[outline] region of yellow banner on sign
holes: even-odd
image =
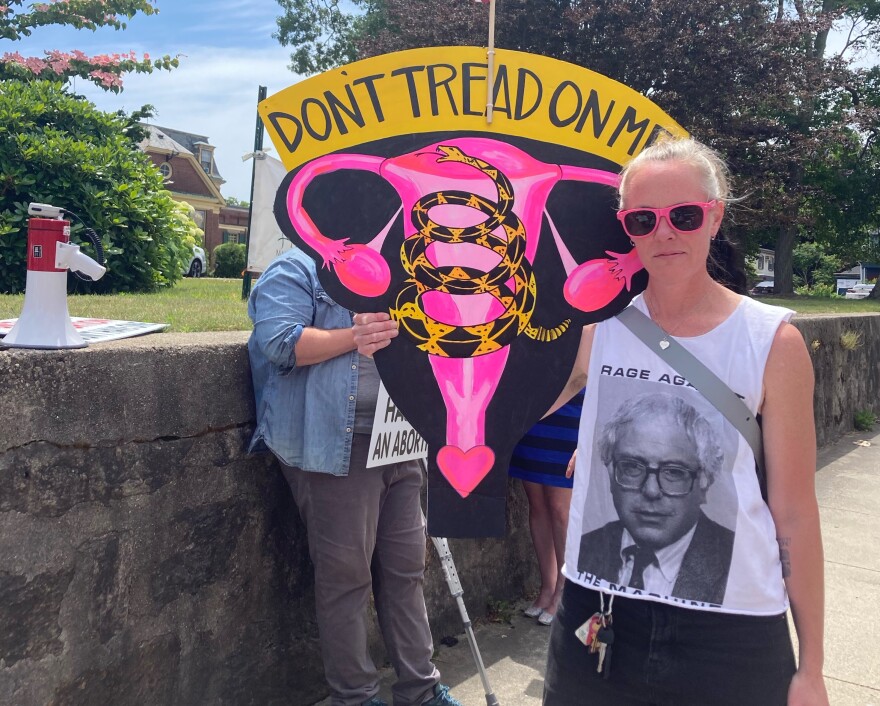
[[[497,50],[495,59],[493,123],[488,124],[485,118],[488,72],[485,49],[477,47],[434,47],[392,53],[356,62],[302,81],[260,102],[259,112],[284,165],[289,171],[321,155],[389,137],[411,134],[451,131],[517,136],[561,145],[603,157],[622,166],[663,131],[684,137],[688,133],[646,97],[622,84],[582,67],[542,56],[507,50]]]

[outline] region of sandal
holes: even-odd
[[[555,614],[552,614],[543,609],[537,619],[538,623],[545,626],[550,626],[555,618]]]
[[[529,618],[538,618],[544,611],[544,609],[536,605],[533,605],[523,610],[524,615]]]

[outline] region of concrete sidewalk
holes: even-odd
[[[880,706],[880,433],[852,433],[820,452],[817,491],[821,513],[825,553],[826,599],[826,682],[832,706]],[[521,614],[524,604],[516,607],[509,623],[481,623],[476,628],[476,639],[486,667],[490,685],[501,706],[540,706],[549,630]],[[442,674],[443,682],[451,686],[453,694],[466,706],[486,705],[485,693],[465,637],[461,633],[455,646],[439,645],[441,636],[434,636],[438,644],[435,661]],[[385,669],[380,695],[391,704],[390,686],[394,678],[392,670]]]

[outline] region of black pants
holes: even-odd
[[[735,615],[696,610],[619,596],[614,598],[613,609],[614,644],[612,649],[610,677],[607,681],[597,672],[598,654],[591,654],[575,635],[575,630],[600,608],[599,593],[567,581],[560,607],[552,626],[544,691],[544,706],[608,705],[693,706],[785,706],[790,681],[796,669],[791,640],[785,615],[762,617]]]

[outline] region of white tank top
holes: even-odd
[[[698,609],[753,615],[780,614],[788,608],[773,520],[761,494],[753,452],[744,438],[702,395],[614,317],[596,326],[581,422],[563,572],[569,580],[595,590]],[[793,311],[743,298],[733,313],[713,330],[701,336],[675,339],[707,366],[757,413],[767,358],[778,327],[793,316]],[[648,314],[641,295],[633,304]]]

